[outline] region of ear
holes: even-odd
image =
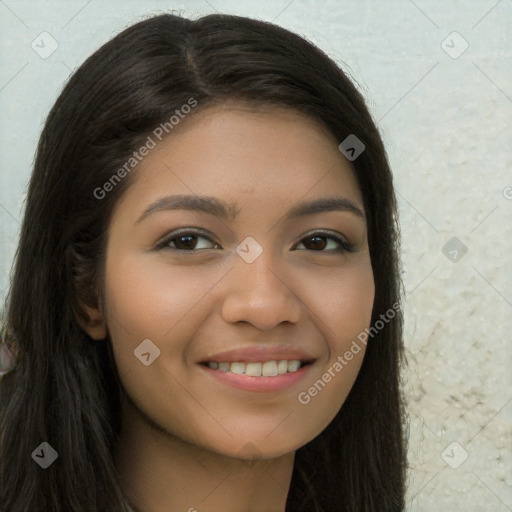
[[[108,333],[102,302],[102,296],[95,284],[95,272],[97,263],[92,256],[86,256],[88,250],[90,253],[97,254],[99,249],[94,243],[92,247],[90,244],[70,244],[66,249],[66,258],[67,274],[71,284],[71,288],[69,294],[71,297],[72,307],[75,318],[82,330],[95,340],[102,340],[106,338]]]
[[[82,311],[86,314],[78,316],[78,322],[82,329],[94,340],[104,340],[107,336],[107,328],[103,313],[99,308],[88,306],[82,303],[80,304]]]

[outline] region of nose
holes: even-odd
[[[236,254],[234,261],[234,268],[228,273],[224,298],[221,310],[224,320],[229,323],[246,322],[251,324],[263,331],[273,330],[279,324],[288,322],[293,323],[298,323],[303,305],[301,301],[293,291],[289,273],[283,272],[282,266],[277,265],[271,251],[264,251],[250,264]]]

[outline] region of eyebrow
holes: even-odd
[[[228,221],[235,220],[239,212],[239,206],[235,203],[227,203],[214,197],[193,195],[171,195],[159,199],[150,205],[142,214],[136,222],[137,224],[156,212],[179,209],[193,211],[199,211],[207,213]],[[361,219],[366,220],[365,212],[351,200],[341,197],[327,197],[301,203],[292,208],[287,214],[286,219],[292,219],[314,214],[333,211],[342,211],[351,212]]]

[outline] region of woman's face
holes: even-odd
[[[370,322],[374,296],[374,285],[365,220],[356,212],[363,209],[362,197],[350,165],[337,148],[339,142],[318,125],[294,111],[272,108],[258,113],[226,106],[209,108],[175,126],[171,134],[150,151],[133,172],[135,179],[117,204],[109,229],[105,271],[105,319],[124,391],[149,424],[156,425],[160,431],[213,452],[236,457],[276,457],[300,448],[324,430],[340,409],[361,367],[365,346],[358,341],[359,351],[349,360],[345,355]],[[340,207],[292,215],[293,211],[319,199],[340,199]],[[264,376],[236,374],[242,370],[255,375],[262,369]],[[308,363],[295,372],[297,360]]]

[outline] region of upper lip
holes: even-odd
[[[282,346],[250,346],[252,347],[239,348],[216,353],[200,361],[200,363],[213,362],[257,362],[275,360],[291,360],[312,361],[316,358],[301,349],[291,347],[287,348]]]

